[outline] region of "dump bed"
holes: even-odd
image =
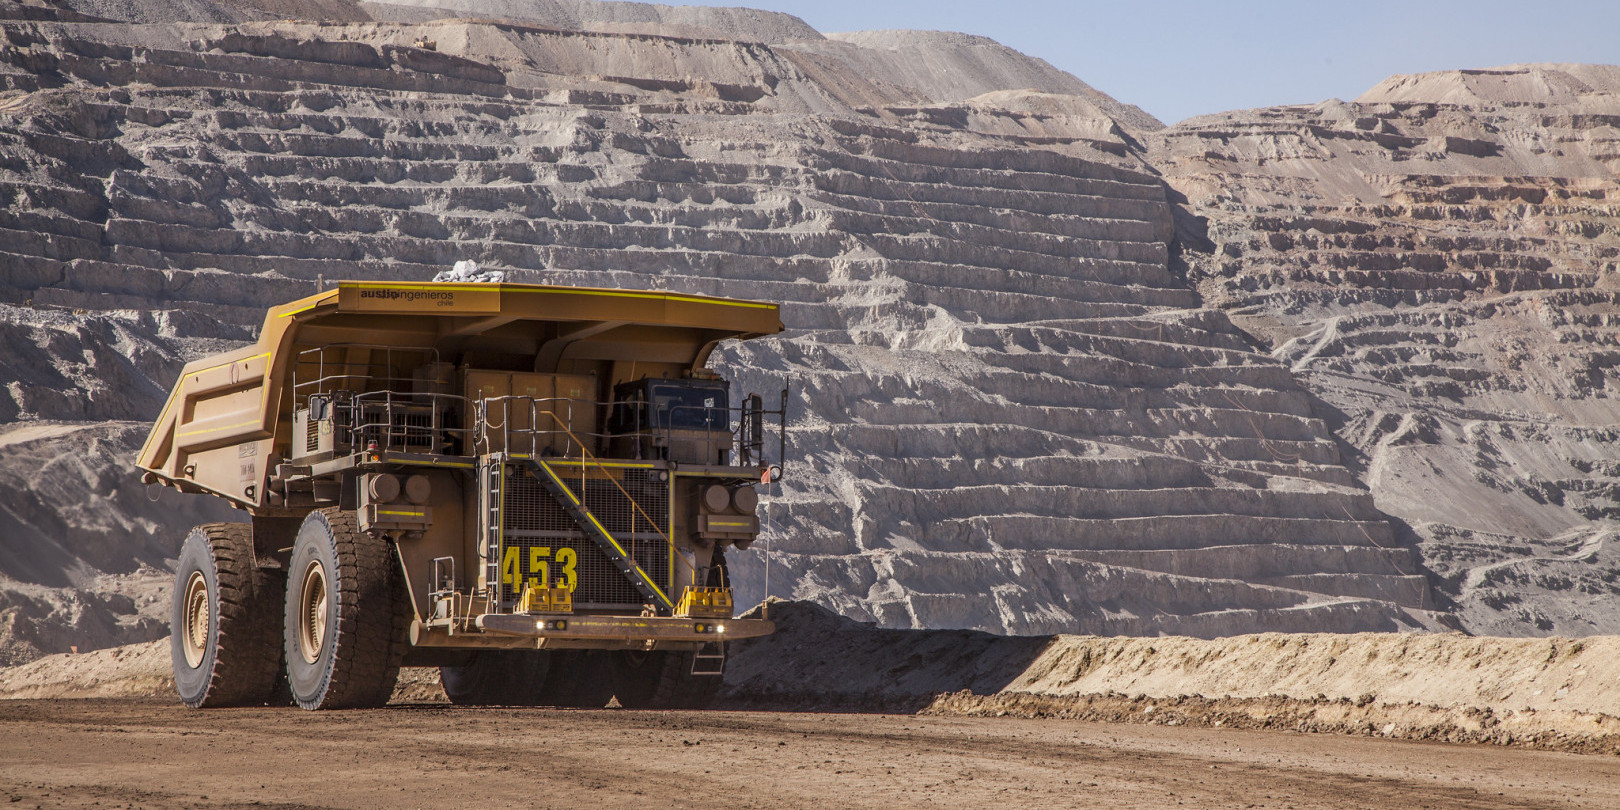
[[[136,461],[149,477],[187,491],[215,493],[251,510],[265,509],[266,479],[278,463],[296,456],[293,433],[294,393],[300,379],[331,378],[329,365],[368,366],[382,379],[389,374],[418,375],[435,363],[416,362],[412,369],[393,359],[399,356],[480,358],[486,367],[522,361],[524,367],[511,371],[556,386],[598,375],[607,381],[640,375],[677,374],[703,366],[718,341],[777,333],[783,329],[776,304],[652,291],[504,284],[341,282],[332,289],[270,310],[256,344],[186,365]],[[346,347],[340,361],[328,359],[333,346]]]

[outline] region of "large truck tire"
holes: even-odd
[[[699,709],[707,707],[718,693],[722,678],[716,675],[693,675],[691,671],[695,654],[691,652],[657,651],[653,652],[631,651],[617,651],[610,658],[610,672],[614,693],[622,707],[632,709]]]
[[[401,614],[406,597],[396,553],[387,540],[360,532],[352,511],[329,507],[309,514],[298,531],[288,569],[283,629],[287,678],[293,701],[306,710],[379,707],[387,702],[394,689],[408,640]]]
[[[549,669],[538,697],[538,705],[572,708],[604,708],[614,695],[608,667],[607,653],[593,650],[561,650],[550,653],[551,659]]]
[[[248,524],[214,523],[195,527],[186,538],[179,555],[171,618],[171,655],[176,689],[184,706],[195,708],[264,704],[272,699],[280,673],[281,653],[279,611],[284,583],[279,571],[256,567],[252,530]]]
[[[539,698],[550,667],[550,653],[538,651],[487,650],[473,653],[465,665],[440,667],[441,684],[450,702],[457,705],[482,706],[527,706],[540,705]]]

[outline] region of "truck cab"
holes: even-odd
[[[613,454],[625,457],[656,459],[684,464],[725,465],[733,450],[732,415],[728,382],[706,372],[703,376],[681,379],[645,378],[616,385],[609,429],[613,439]]]

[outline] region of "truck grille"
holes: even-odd
[[[647,601],[590,537],[586,536],[525,466],[507,465],[501,517],[504,547],[517,549],[524,577],[534,574],[528,567],[533,547],[550,547],[551,575],[554,580],[562,574],[555,561],[558,548],[572,548],[577,556],[573,601],[576,608],[638,609]],[[670,584],[670,548],[659,532],[668,532],[669,484],[652,481],[652,470],[624,470],[617,486],[599,470],[593,470],[581,481],[578,467],[558,469],[570,488],[654,582],[667,591]],[[502,600],[518,599],[522,587],[503,581]]]
[[[305,421],[305,444],[304,455],[310,455],[319,451],[319,434],[320,420],[308,417]]]

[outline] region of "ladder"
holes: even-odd
[[[726,657],[725,650],[725,645],[723,641],[707,642],[694,653],[690,673],[695,676],[723,676]]]
[[[502,599],[501,574],[501,561],[503,536],[504,464],[499,458],[492,458],[483,464],[484,485],[480,492],[481,506],[485,513],[485,535],[482,550],[484,554],[485,582],[494,603],[500,603]]]
[[[514,459],[512,463],[521,463],[538,470],[537,478],[585,534],[593,540],[620,572],[632,582],[647,602],[670,611],[674,606],[670,599],[653,581],[618,541],[597,519],[572,491],[553,468],[542,458]]]

